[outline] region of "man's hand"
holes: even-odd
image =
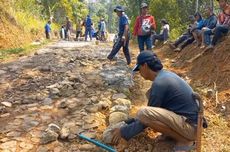
[[[127,41],[127,38],[124,36],[122,36],[122,39],[121,39],[123,43],[123,46],[125,46]]]
[[[133,35],[132,39],[135,40],[137,39],[137,36],[135,35]]]
[[[116,145],[117,145],[122,138],[121,136],[120,129],[119,128],[115,128],[113,131],[112,136],[113,134],[112,143]]]
[[[214,27],[211,31],[213,34],[215,32],[215,28]]]
[[[128,142],[124,139],[121,137],[120,129],[119,128],[115,128],[117,129],[114,129],[112,135],[113,133],[112,144],[117,145],[115,147],[118,152],[123,152],[127,147],[128,149]]]

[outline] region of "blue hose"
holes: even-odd
[[[108,151],[109,152],[116,152],[116,150],[111,147],[104,144],[98,141],[87,137],[81,134],[79,134],[79,137],[83,139],[96,145],[97,146],[102,148]]]

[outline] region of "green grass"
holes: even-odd
[[[26,45],[23,47],[16,48],[4,49],[0,49],[0,60],[5,60],[11,56],[14,55],[18,56],[23,55],[25,55],[39,48],[40,48],[46,44],[47,44],[51,41],[47,40],[38,45]]]

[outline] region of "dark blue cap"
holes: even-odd
[[[118,12],[124,12],[124,8],[121,6],[117,6],[114,8],[114,12],[120,11]]]
[[[137,58],[137,62],[134,68],[133,67],[133,71],[139,71],[140,67],[140,65],[141,65],[149,61],[152,61],[157,64],[161,64],[161,61],[158,59],[156,54],[151,51],[146,50],[148,51],[143,51],[139,54]]]

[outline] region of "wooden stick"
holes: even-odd
[[[216,106],[216,108],[219,103],[218,96],[218,92],[216,83],[214,81],[214,85],[215,95]]]
[[[199,110],[198,115],[198,119],[197,130],[196,145],[196,150],[197,152],[201,152],[202,143],[201,140],[202,136],[203,124],[203,102],[201,98],[198,93],[194,93],[194,96],[196,101],[198,105]]]

